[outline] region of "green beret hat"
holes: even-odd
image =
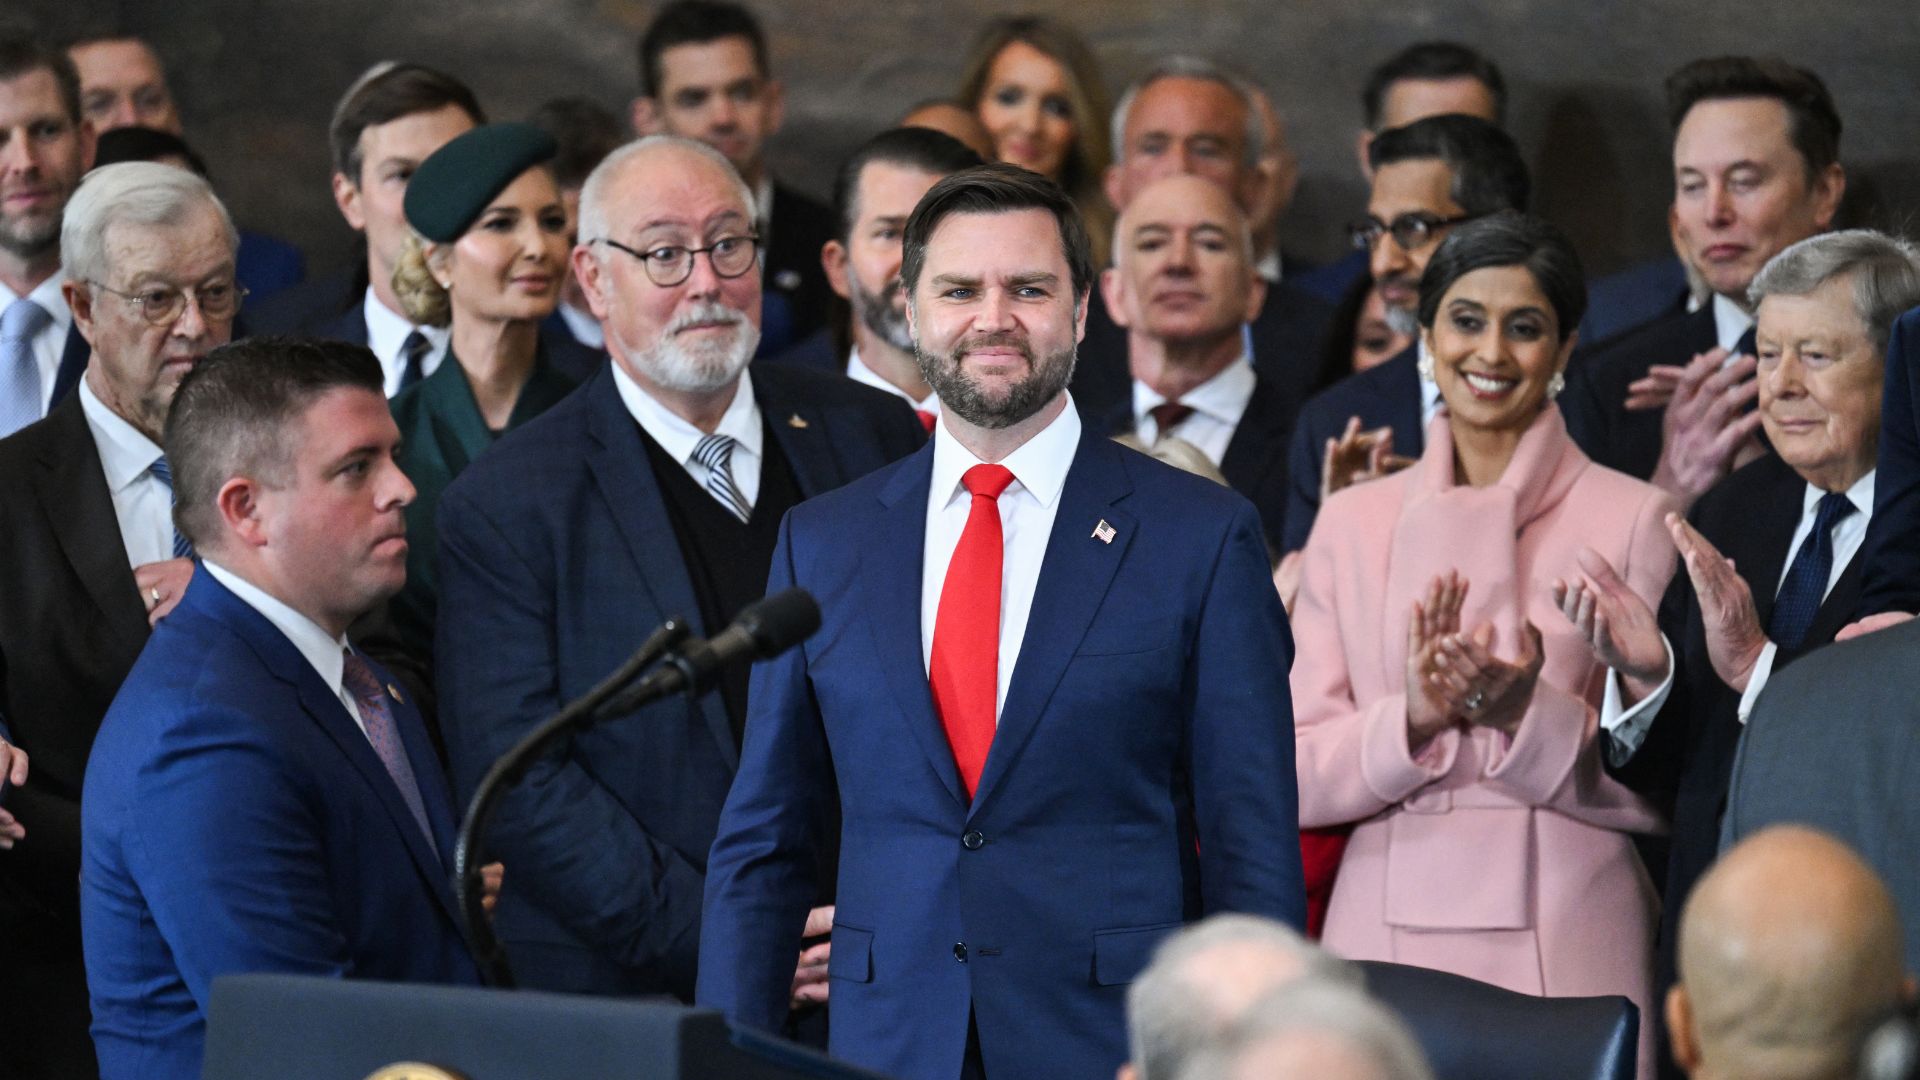
[[[542,129],[526,123],[497,123],[477,127],[453,139],[427,158],[409,180],[403,203],[406,220],[426,240],[442,243],[452,242],[462,235],[500,192],[531,167],[552,160],[558,152],[554,139]]]

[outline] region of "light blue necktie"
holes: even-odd
[[[33,351],[33,340],[52,320],[52,316],[34,300],[23,297],[10,304],[0,316],[0,437],[5,437],[42,417],[42,381],[38,363]]]
[[[171,496],[173,485],[171,470],[166,458],[163,454],[150,465],[149,470],[169,491]],[[175,558],[191,558],[194,553],[191,544],[174,525],[172,552]]]

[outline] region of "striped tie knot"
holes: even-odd
[[[149,466],[149,472],[172,493],[174,485],[170,466],[164,454],[155,459]],[[172,554],[174,558],[192,558],[195,552],[190,541],[179,532],[176,524],[173,531]]]
[[[716,433],[703,436],[693,451],[692,459],[706,470],[705,488],[731,513],[742,522],[749,520],[751,508],[736,485],[730,469],[731,456],[737,443],[731,436]]]

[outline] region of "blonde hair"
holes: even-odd
[[[432,273],[427,245],[418,234],[409,232],[401,255],[396,263],[391,284],[407,318],[416,325],[446,327],[451,321],[451,304],[449,294]]]

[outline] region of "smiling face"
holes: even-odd
[[[1077,304],[1057,222],[1048,210],[1033,208],[994,213],[954,213],[939,221],[927,241],[924,264],[908,310],[922,374],[947,410],[979,428],[1008,428],[1035,415],[1063,393],[1072,375],[1076,346],[1084,328],[1084,305]]]
[[[1155,339],[1171,343],[1201,343],[1239,336],[1241,326],[1257,315],[1265,287],[1253,268],[1245,218],[1222,187],[1198,177],[1177,175],[1144,188],[1127,207],[1116,229],[1116,264],[1113,273],[1118,295],[1109,295],[1120,322]]]
[[[1549,380],[1563,369],[1574,339],[1561,342],[1555,309],[1529,269],[1523,266],[1487,267],[1461,275],[1441,298],[1433,326],[1425,331],[1427,347],[1433,358],[1436,383],[1454,425],[1501,431],[1522,431],[1531,424],[1547,400]]]
[[[456,318],[475,318],[492,321],[537,321],[551,314],[559,299],[571,242],[567,210],[548,169],[538,166],[523,173],[506,187],[447,251],[438,273],[451,285],[449,296]]]
[[[60,225],[65,206],[92,159],[93,135],[91,128],[78,125],[66,110],[53,72],[40,68],[0,82],[0,249],[21,260],[44,256],[58,244]]]
[[[1758,387],[1763,426],[1778,455],[1804,477],[1827,491],[1843,491],[1875,466],[1881,417],[1884,359],[1855,310],[1850,277],[1841,274],[1804,296],[1766,295],[1757,311]]]
[[[1805,161],[1790,139],[1790,119],[1786,106],[1776,99],[1758,97],[1701,101],[1688,111],[1676,134],[1674,145],[1675,225],[1690,262],[1715,292],[1744,305],[1746,291],[1761,268],[1784,248],[1829,227],[1844,190],[1844,176],[1837,165],[1810,179]]]
[[[1058,181],[1065,168],[1076,132],[1068,73],[1065,67],[1051,57],[1025,42],[1013,41],[1000,51],[991,65],[980,100],[975,103],[981,121],[993,141],[995,158]]]

